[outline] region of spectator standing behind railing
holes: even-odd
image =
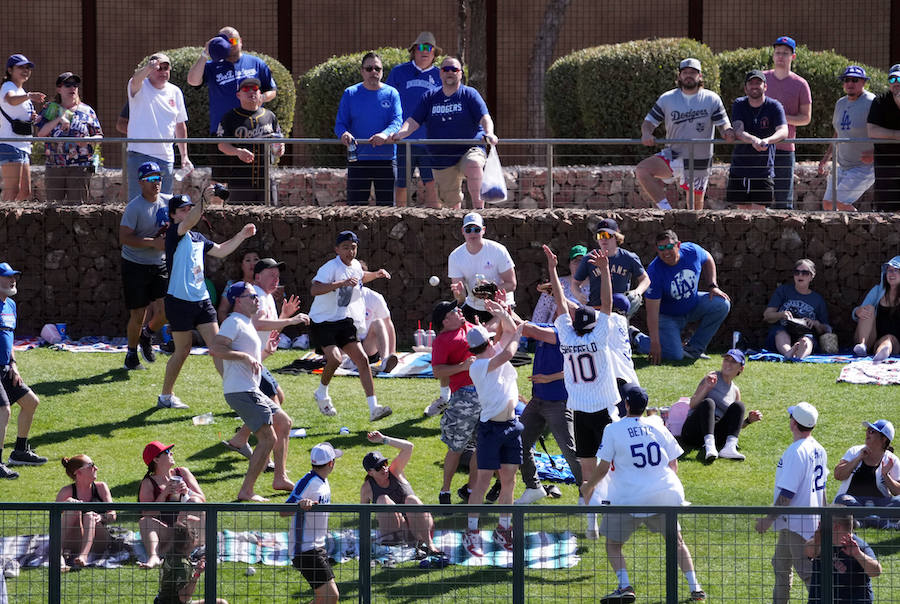
[[[849,211],[857,211],[853,204],[873,185],[875,178],[873,164],[873,143],[843,143],[838,146],[837,155],[837,195],[835,199],[833,178],[828,178],[823,204],[823,210],[832,210],[836,204],[838,210]],[[867,119],[875,95],[865,89],[868,77],[862,67],[852,65],[847,67],[840,77],[845,95],[836,102],[832,121],[835,137],[848,138],[868,138]],[[818,170],[819,175],[828,175],[835,145],[831,144],[819,163]]]
[[[700,60],[688,58],[681,61],[675,88],[660,96],[644,119],[641,128],[643,146],[653,147],[657,144],[652,132],[665,121],[667,139],[685,139],[712,140],[714,133],[713,125],[718,126],[723,138],[729,142],[734,141],[734,134],[721,99],[716,93],[703,89],[703,80]],[[708,185],[710,164],[713,151],[713,143],[703,144],[677,143],[665,147],[662,151],[641,161],[636,168],[636,175],[644,191],[661,210],[673,209],[666,197],[665,184],[675,183],[690,193],[689,209],[703,210],[705,192]],[[691,156],[693,160],[693,182],[687,182],[691,177]]]
[[[894,64],[890,69],[888,77],[889,90],[879,95],[872,101],[867,120],[867,133],[870,138],[892,140],[900,140],[900,64]],[[900,198],[900,146],[875,142],[874,147],[874,209],[878,211],[894,211]]]
[[[425,93],[420,103],[393,138],[397,142],[407,137],[424,124],[429,128],[428,136],[432,139],[482,139],[493,146],[499,141],[494,132],[494,124],[486,105],[478,91],[462,84],[463,74],[461,62],[452,56],[442,60],[441,69],[442,86]],[[483,147],[460,145],[427,145],[440,199],[445,206],[457,209],[461,207],[463,196],[461,189],[463,177],[466,181],[474,209],[482,209],[485,203],[481,198],[481,186],[486,155]]]
[[[45,143],[45,172],[46,200],[54,201],[86,202],[89,198],[89,185],[93,167],[95,146],[85,141],[68,140],[60,143]],[[71,72],[63,72],[56,80],[57,93],[55,99],[44,108],[37,124],[37,135],[41,137],[51,136],[66,139],[102,138],[103,134],[99,120],[93,108],[82,102],[79,95],[81,77]]]
[[[737,209],[763,210],[774,205],[774,180],[775,144],[787,137],[788,128],[781,102],[766,97],[766,76],[761,70],[754,70],[746,73],[744,88],[746,96],[736,99],[732,107],[732,121],[735,132],[735,138],[746,143],[734,145],[726,192],[726,203],[737,204]]]
[[[795,57],[796,42],[788,36],[781,36],[773,43],[773,69],[765,71],[768,97],[778,100],[782,105],[788,125],[788,138],[796,138],[796,127],[809,125],[811,119],[812,103],[809,85],[805,79],[790,70]],[[794,193],[793,181],[795,157],[795,143],[781,143],[776,145],[775,160],[775,209],[792,209]]]
[[[878,561],[872,548],[861,538],[853,533],[854,518],[848,509],[847,515],[833,515],[832,523],[832,597],[829,601],[833,604],[872,604],[874,600],[871,579],[879,576],[882,572],[882,566]],[[808,604],[819,604],[823,603],[822,584],[821,529],[805,546],[805,555],[812,559],[812,574],[810,582]]]
[[[390,144],[392,135],[399,129],[402,122],[402,113],[400,96],[396,89],[381,82],[383,67],[380,56],[374,52],[368,52],[363,57],[360,71],[363,81],[344,90],[339,106],[334,129],[335,134],[347,148],[347,205],[367,205],[371,188],[374,183],[376,206],[391,206],[394,202],[394,185],[396,177],[396,145]]]
[[[36,117],[34,103],[44,103],[45,95],[39,92],[26,92],[23,88],[24,83],[29,79],[35,66],[23,54],[12,54],[7,61],[6,70],[0,91],[0,138],[24,139],[20,142],[0,142],[0,174],[2,174],[2,190],[0,201],[25,201],[31,198],[30,154],[31,148],[32,125]]]
[[[187,138],[186,122],[188,118],[185,107],[182,91],[170,82],[171,64],[169,57],[163,53],[153,54],[146,65],[137,69],[127,85],[129,104],[128,138],[141,139],[158,139]],[[175,157],[172,142],[148,143],[129,142],[127,146],[128,200],[140,194],[137,173],[138,165],[150,161],[158,163],[161,169],[162,179],[161,193],[171,194],[173,190]],[[192,168],[186,143],[178,143],[182,168]]]
[[[435,57],[444,51],[438,46],[432,32],[425,31],[420,33],[414,43],[409,47],[410,61],[393,68],[385,82],[399,91],[404,120],[408,118],[416,108],[425,92],[441,86],[440,71],[434,64]],[[410,163],[410,175],[418,165],[420,178],[424,183],[426,207],[439,208],[436,187],[426,146],[420,145],[411,145],[408,159],[405,145],[399,145],[397,149],[397,175],[395,191],[395,202],[398,207],[407,206],[406,164]],[[407,138],[412,139],[421,139],[428,138],[427,127],[422,127]]]

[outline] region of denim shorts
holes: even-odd
[[[7,144],[0,143],[0,165],[9,163],[30,164],[30,153]]]

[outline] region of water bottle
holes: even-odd
[[[192,420],[194,425],[208,425],[214,423],[213,412],[209,412],[193,417]]]
[[[341,435],[348,435],[351,433],[350,432],[349,428],[345,426],[340,428],[339,433]]]
[[[188,491],[182,494],[180,500],[182,502],[187,502],[191,494],[190,488]],[[172,482],[183,483],[183,477],[175,475],[170,478],[170,481]]]
[[[433,342],[436,335],[435,331],[432,328],[432,326],[429,322],[429,328],[425,334],[425,346],[431,347]]]
[[[174,172],[174,179],[178,182],[182,182],[185,178],[188,175],[194,170],[194,166],[189,160],[185,160],[182,164],[182,168],[179,169]]]
[[[351,163],[356,162],[358,158],[357,155],[357,143],[354,137],[347,146],[347,161]]]

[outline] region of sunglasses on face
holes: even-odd
[[[78,83],[70,82],[65,82],[61,84],[61,87],[68,88],[76,88],[80,85]]]
[[[237,297],[240,298],[250,298],[251,300],[255,300],[259,298],[258,294],[253,293],[255,294],[244,294]]]
[[[613,238],[612,234],[605,231],[601,231],[596,234],[596,238],[599,240],[604,240]]]
[[[481,227],[469,225],[469,226],[464,227],[464,232],[467,233],[479,233],[483,230],[482,229]]]
[[[860,78],[852,77],[847,77],[843,79],[844,84],[845,83],[858,83],[860,80]]]
[[[230,44],[235,45],[239,42],[240,39],[236,37],[229,37],[228,40]]]
[[[161,181],[161,176],[155,175],[157,176],[149,176],[142,179],[145,182],[157,183]]]
[[[889,83],[894,84],[900,82],[900,76],[892,76],[888,78]]]
[[[673,249],[676,247],[677,243],[667,243],[669,244],[661,245],[657,245],[658,250],[661,251],[668,251]]]
[[[792,274],[799,276],[811,276],[812,272],[808,270],[802,269],[794,269]]]
[[[255,92],[259,91],[259,86],[253,85],[245,85],[240,88],[241,92]]]
[[[369,65],[364,67],[364,70],[368,72],[381,72],[383,68],[382,66]]]
[[[422,52],[429,52],[433,50],[434,46],[430,44],[422,43],[417,45],[417,50],[421,51]]]
[[[169,71],[170,69],[170,64],[166,63],[160,63],[162,64],[158,64],[158,70],[161,71]]]
[[[447,72],[459,72],[461,68],[452,65],[449,65],[441,67],[442,71]]]
[[[79,469],[93,469],[97,467],[95,463],[91,462],[91,463],[86,464]]]

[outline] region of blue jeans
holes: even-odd
[[[774,161],[775,178],[774,179],[774,196],[775,202],[773,207],[776,209],[793,209],[794,187],[794,174],[795,152],[776,149]]]
[[[685,351],[697,356],[705,351],[709,343],[730,311],[730,303],[723,298],[711,295],[707,292],[699,292],[697,305],[685,315],[677,316],[660,313],[658,327],[662,359],[667,360],[681,360],[685,355]],[[684,349],[681,342],[681,334],[686,324],[696,322],[700,323]],[[647,355],[650,351],[650,337],[644,334],[637,334],[635,338],[640,352]]]
[[[172,194],[174,181],[174,163],[165,161],[155,157],[137,152],[127,151],[127,163],[126,167],[128,179],[128,201],[141,194],[138,176],[138,169],[140,165],[146,162],[155,162],[160,168],[162,179],[160,192],[166,194]]]
[[[836,497],[834,503],[850,507],[866,507],[870,506],[879,507],[900,507],[900,496],[875,497],[871,496],[854,496],[846,493]],[[859,521],[861,526],[865,527],[884,528],[891,528],[897,525],[900,516],[891,518],[882,518],[862,512],[858,514],[854,514],[854,518]]]

